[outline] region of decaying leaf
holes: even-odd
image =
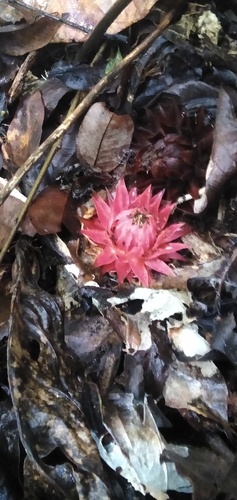
[[[237,485],[236,478],[236,459],[231,452],[227,451],[227,456],[223,456],[219,448],[216,453],[207,448],[199,448],[197,449],[190,447],[187,455],[185,456],[181,454],[178,450],[171,450],[169,446],[168,446],[163,455],[166,458],[175,462],[177,469],[184,477],[189,477],[193,485],[193,496],[194,500],[216,500],[219,496],[220,492],[227,493],[226,498],[235,500],[236,498]]]
[[[0,428],[1,450],[1,456],[4,457],[4,463],[2,459],[0,474],[1,490],[1,495],[6,498],[10,495],[14,498],[14,488],[18,491],[19,496],[21,499],[21,489],[19,473],[20,454],[19,443],[19,436],[17,426],[16,416],[9,396],[5,399],[1,398],[0,407]],[[1,364],[2,362],[2,356],[1,358]],[[12,488],[12,482],[14,485]]]
[[[42,128],[44,117],[44,107],[41,96],[40,91],[35,91],[34,93],[27,95],[19,105],[15,115],[9,126],[7,134],[7,140],[5,146],[8,155],[13,164],[17,167],[21,166],[36,149],[39,145],[42,133]]]
[[[206,207],[223,189],[223,187],[230,178],[236,174],[237,154],[237,120],[235,116],[233,105],[230,97],[222,87],[220,91],[214,133],[214,138],[211,156],[206,173],[206,180],[205,191],[201,198],[194,203],[194,211],[198,213],[202,212]]]
[[[96,446],[85,423],[79,400],[80,387],[76,379],[73,384],[70,373],[73,368],[71,357],[69,364],[63,338],[62,314],[59,303],[48,294],[40,289],[37,284],[37,263],[26,244],[18,245],[15,272],[15,282],[12,309],[12,324],[8,347],[8,373],[12,399],[17,418],[19,434],[32,469],[36,468],[40,477],[41,488],[46,494],[50,483],[52,492],[59,498],[100,497],[110,499],[107,488],[103,482],[103,471]],[[60,450],[60,462],[56,459],[58,451]],[[55,456],[53,467],[51,464],[51,457]],[[29,481],[34,484],[34,474]]]
[[[133,394],[124,393],[121,391],[117,391],[110,394],[106,406],[103,417],[103,422],[108,433],[104,436],[96,436],[96,441],[100,454],[103,459],[112,469],[116,470],[132,484],[136,491],[140,491],[144,496],[148,493],[154,498],[158,500],[165,500],[169,498],[165,492],[169,489],[173,490],[191,492],[191,487],[190,482],[178,475],[173,463],[165,464],[161,462],[160,457],[166,446],[165,441],[159,431],[147,402],[140,404],[135,401]],[[185,456],[188,452],[184,447],[181,451]]]
[[[77,139],[77,152],[78,158],[91,167],[96,171],[109,172],[115,169],[118,164],[122,162],[124,155],[130,147],[134,128],[133,122],[129,115],[117,115],[107,109],[104,103],[98,102],[91,106],[84,119],[80,127]]]
[[[215,414],[225,420],[227,420],[227,401],[228,391],[223,377],[218,369],[212,361],[197,361],[189,363],[183,363],[176,360],[169,368],[169,374],[165,384],[164,394],[165,400],[167,405],[175,408],[186,409],[190,409],[191,403],[199,398],[204,401],[208,408]],[[200,412],[194,403],[193,406],[198,414]]]
[[[100,289],[91,289],[90,293],[94,304],[102,314],[106,317],[126,346],[126,351],[131,354],[140,351],[145,351],[151,348],[153,340],[152,335],[152,325],[158,321],[165,321],[166,326],[167,338],[172,342],[174,350],[176,351],[187,359],[199,359],[211,350],[209,343],[200,336],[196,322],[187,317],[187,308],[190,303],[190,296],[186,293],[173,290],[157,290],[137,287],[125,296],[118,295],[104,298],[102,290],[100,295]],[[112,305],[113,307],[108,308],[108,304]],[[123,312],[119,311],[122,306]],[[135,311],[132,308],[134,303]]]
[[[52,186],[48,187],[35,198],[28,211],[28,216],[35,229],[38,233],[43,235],[47,234],[58,233],[61,229],[61,225],[63,221],[63,216],[68,199],[68,193],[59,189],[59,188]]]
[[[2,248],[8,237],[11,230],[14,226],[16,222],[18,216],[26,200],[25,196],[16,189],[14,189],[11,194],[9,198],[1,205],[0,210],[0,248]],[[35,234],[35,230],[30,221],[24,224],[24,232],[32,236]],[[6,179],[0,178],[0,189],[2,189],[7,183]]]
[[[37,17],[37,19],[33,22],[28,24],[24,22],[22,26],[23,29],[15,31],[13,25],[13,31],[9,37],[9,33],[1,33],[1,47],[3,51],[7,54],[15,56],[19,56],[38,49],[45,46],[53,40],[53,35],[57,32],[58,28],[58,22],[44,17],[42,18]]]
[[[59,18],[66,16],[65,20],[78,25],[78,29],[63,24],[57,23],[57,33],[51,32],[51,39],[44,38],[44,36],[40,36],[40,30],[38,30],[38,44],[35,48],[41,47],[50,41],[56,43],[82,42],[87,39],[90,33],[109,9],[115,2],[115,0],[108,0],[105,4],[104,0],[51,0],[47,2],[40,0],[31,0],[27,2],[21,2],[21,5],[16,8],[11,8],[7,7],[7,23],[14,23],[27,17],[28,22],[33,23],[38,15],[38,11],[50,13]],[[148,0],[145,2],[142,0],[133,0],[116,19],[110,27],[107,33],[116,34],[146,16],[155,3],[155,0]],[[28,50],[25,47],[25,51],[35,50],[31,47],[31,38],[28,38]],[[28,10],[24,6],[29,6],[32,10]],[[43,18],[43,22],[47,23],[47,18]],[[80,31],[80,26],[85,29]],[[6,16],[2,18],[6,21]],[[18,49],[16,45],[15,51]]]

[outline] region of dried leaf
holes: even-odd
[[[34,93],[27,95],[19,105],[14,117],[10,124],[7,134],[7,139],[5,147],[10,159],[15,166],[20,167],[37,148],[39,145],[42,133],[42,128],[44,117],[44,107],[40,92],[36,91]]]
[[[190,483],[177,474],[176,468],[172,462],[164,465],[160,459],[162,451],[164,451],[166,443],[159,431],[151,411],[146,401],[142,404],[135,401],[133,394],[124,393],[119,390],[110,394],[104,409],[103,421],[107,430],[107,436],[96,437],[96,442],[102,458],[110,467],[118,472],[130,482],[136,490],[141,492],[144,496],[148,493],[157,500],[164,500],[169,498],[166,494],[167,489],[179,491],[191,491]]]
[[[214,134],[214,138],[211,156],[206,173],[206,182],[205,191],[201,198],[194,203],[194,211],[198,213],[202,212],[211,200],[212,201],[223,189],[223,187],[230,178],[236,174],[237,166],[237,120],[235,116],[234,109],[231,99],[225,90],[221,87],[219,98],[215,125]]]
[[[38,19],[32,24],[27,25],[23,25],[23,29],[17,31],[13,31],[9,37],[9,33],[1,33],[1,49],[7,54],[15,56],[19,56],[38,49],[45,46],[53,40],[54,35],[58,29],[59,23],[50,19],[44,17]]]
[[[25,196],[16,189],[14,189],[11,194],[7,199],[0,207],[0,248],[2,248],[8,237],[10,232],[14,226],[16,221],[17,217],[22,209],[26,199]],[[35,234],[35,230],[29,220],[24,226],[24,232],[32,236]],[[0,178],[0,189],[2,189],[7,183],[6,179]]]
[[[55,233],[60,232],[64,213],[65,209],[68,199],[68,193],[59,189],[58,187],[49,186],[38,195],[32,203],[28,211],[28,216],[35,229],[38,233],[42,235]]]
[[[52,0],[45,2],[42,0],[32,0],[25,2],[21,2],[20,8],[24,13],[24,17],[28,17],[32,22],[37,14],[38,10],[55,15],[59,18],[63,18],[67,14],[66,20],[88,29],[90,31],[95,27],[109,9],[115,2],[115,0],[83,0]],[[123,30],[127,27],[145,17],[157,0],[148,0],[145,2],[142,0],[133,0],[116,19],[110,27],[107,33],[115,34]],[[87,39],[89,35],[83,31],[66,25],[57,23],[57,33],[51,32],[51,42],[67,43],[72,42],[81,42]],[[19,16],[19,8],[17,5],[17,9],[11,9],[8,13],[8,23],[14,23],[22,19],[23,15]],[[29,6],[33,9],[37,9],[35,13],[30,10],[30,15],[25,13],[24,5]],[[35,48],[45,45],[50,41],[41,35],[41,45]],[[34,50],[31,45],[31,36],[27,40],[28,44],[28,51]],[[40,31],[38,31],[38,43],[40,43]],[[46,17],[39,21],[47,22]]]
[[[91,106],[84,119],[80,127],[77,139],[77,152],[78,158],[97,171],[108,172],[114,170],[119,163],[121,163],[124,154],[130,146],[134,128],[133,122],[129,115],[118,115],[108,110],[102,101]]]

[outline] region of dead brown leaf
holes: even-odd
[[[7,200],[1,205],[0,210],[0,248],[2,248],[8,237],[10,232],[15,224],[17,217],[23,206],[25,202],[25,196],[21,194],[18,190],[15,189]],[[34,229],[31,223],[29,221],[25,226],[25,233],[33,236],[35,233]],[[0,177],[0,190],[6,185],[7,181]]]
[[[194,206],[194,211],[198,213],[202,212],[206,207],[210,201],[212,201],[231,177],[236,174],[237,164],[237,120],[235,116],[234,109],[231,99],[227,92],[221,87],[219,98],[214,133],[214,138],[211,156],[206,173],[206,182],[205,191],[201,198],[195,201]]]
[[[42,235],[56,233],[61,230],[61,225],[64,213],[68,198],[68,193],[65,191],[61,191],[56,187],[51,186],[46,188],[43,192],[39,194],[33,202],[28,211],[28,217],[38,233]]]
[[[1,34],[1,49],[4,53],[15,56],[23,55],[27,53],[38,49],[43,47],[49,43],[53,42],[53,37],[58,29],[58,22],[44,17],[39,19],[32,24],[27,25],[22,29],[18,31],[13,31],[10,37],[8,32]]]
[[[118,115],[108,110],[102,101],[91,106],[84,119],[80,127],[77,139],[77,152],[78,158],[97,171],[109,172],[115,169],[122,160],[124,154],[130,146],[132,138],[134,127],[133,121],[129,115]]]
[[[58,43],[80,42],[84,41],[88,38],[90,33],[115,2],[115,0],[80,0],[50,0],[46,2],[42,0],[29,0],[31,1],[21,3],[21,10],[25,13],[24,5],[28,6],[38,11],[40,10],[49,14],[55,15],[60,19],[66,16],[65,20],[88,29],[89,33],[71,27],[66,24],[58,24],[56,33],[52,33],[52,38],[51,42]],[[109,28],[108,33],[115,34],[126,28],[136,22],[145,17],[156,2],[156,0],[133,0],[121,13]],[[8,16],[8,22],[14,23],[22,19],[22,15],[19,15],[19,7],[16,9],[10,9]],[[50,42],[41,35],[41,42],[45,45]],[[26,41],[30,46],[27,51],[34,50],[31,46],[31,38]],[[31,11],[30,18],[35,19],[35,13]],[[38,30],[38,43],[40,40],[40,30]],[[45,17],[42,21],[46,22]],[[26,15],[29,19],[29,14]],[[18,50],[16,45],[15,50]]]
[[[44,117],[44,107],[40,92],[38,91],[28,95],[22,100],[8,129],[6,143],[4,147],[11,161],[16,167],[20,167],[37,148],[39,146],[42,132],[42,128]]]

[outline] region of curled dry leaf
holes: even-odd
[[[198,213],[202,212],[207,206],[223,188],[223,186],[230,178],[236,174],[237,164],[237,120],[234,113],[234,108],[230,97],[225,90],[221,87],[219,98],[214,133],[214,138],[211,156],[206,173],[206,182],[205,191],[201,198],[195,201],[194,206],[194,211]]]
[[[44,107],[40,92],[36,91],[34,93],[27,95],[19,105],[14,117],[8,129],[6,143],[4,148],[11,161],[16,167],[20,167],[37,148],[40,142],[44,117]]]
[[[91,106],[84,119],[80,127],[77,139],[77,152],[78,158],[91,167],[96,171],[109,172],[115,169],[118,164],[122,161],[124,153],[130,148],[134,127],[133,122],[129,115],[118,115],[108,110],[102,101]]]

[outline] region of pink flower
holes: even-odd
[[[133,188],[128,192],[123,179],[118,182],[115,192],[111,196],[108,192],[107,201],[96,195],[93,199],[97,215],[91,219],[81,219],[83,223],[83,228],[81,232],[98,245],[102,250],[95,262],[95,267],[102,267],[102,272],[116,272],[120,284],[127,278],[130,282],[136,276],[144,286],[149,286],[152,277],[151,270],[170,275],[175,274],[165,262],[174,259],[184,260],[178,251],[188,247],[184,243],[172,242],[188,232],[183,223],[178,223],[167,226],[168,219],[175,206],[169,202],[161,203],[164,191],[152,196],[150,186],[141,194],[137,195],[137,189]]]

